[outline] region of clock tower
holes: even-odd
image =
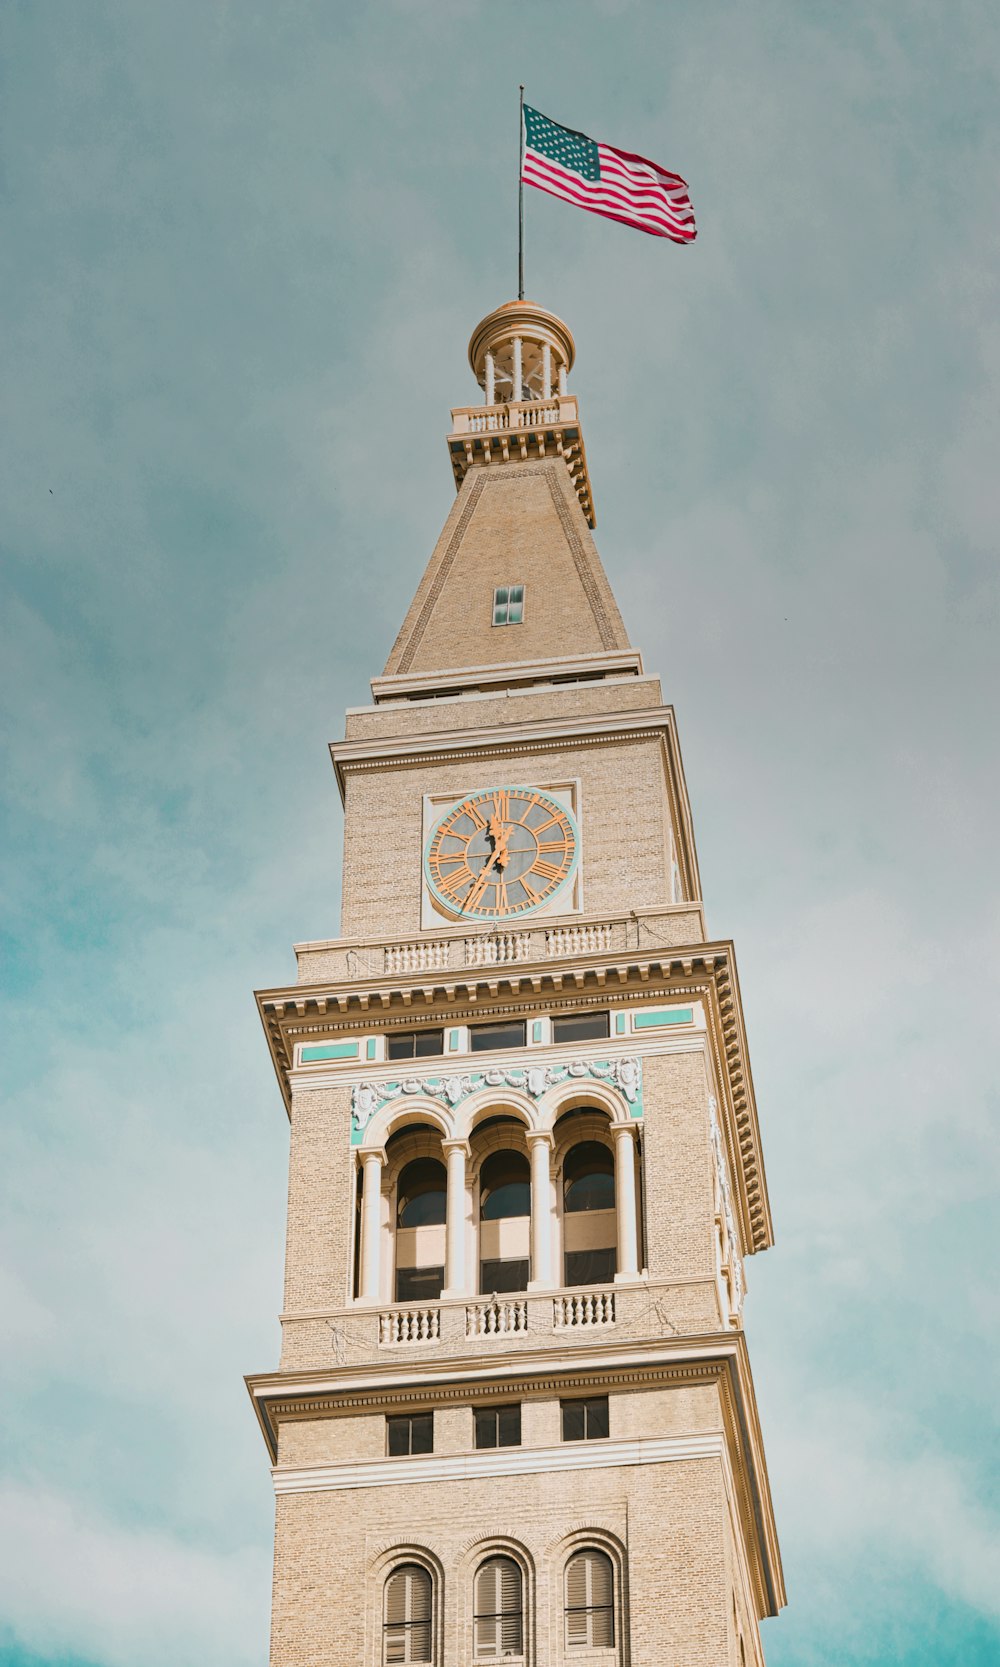
[[[341,936],[297,945],[298,982],[257,996],[292,1133],[281,1367],[247,1380],[271,1463],[277,1501],[271,1667],[468,1667],[500,1659],[516,1667],[762,1667],[759,1622],[784,1604],[781,1567],[743,1323],[747,1258],[773,1241],[733,944],[707,936],[675,716],[627,635],[591,536],[595,514],[578,404],[568,385],[576,348],[564,323],[533,303],[510,302],[482,320],[469,343],[477,402],[453,411],[447,448],[457,496],[384,669],[330,751],[346,813]]]

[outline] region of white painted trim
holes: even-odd
[[[340,782],[345,768],[376,767],[400,759],[409,763],[439,754],[479,750],[501,756],[505,753],[529,748],[533,743],[553,752],[570,741],[629,740],[647,735],[673,736],[676,727],[672,706],[646,708],[625,708],[606,715],[569,715],[508,726],[484,726],[379,737],[359,737],[329,744],[329,751]]]
[[[553,676],[564,676],[573,671],[606,670],[616,667],[645,675],[641,652],[634,649],[597,650],[585,655],[558,656],[537,660],[483,664],[430,673],[403,673],[389,674],[370,680],[376,702],[402,697],[410,691],[442,686],[455,687],[478,681],[507,677],[544,679]],[[369,707],[347,710],[370,710]]]
[[[509,1448],[444,1455],[426,1455],[317,1466],[274,1466],[272,1476],[276,1494],[343,1490],[377,1486],[390,1486],[495,1477],[626,1467],[686,1460],[725,1459],[725,1437],[721,1431],[708,1434],[569,1443],[547,1448]]]

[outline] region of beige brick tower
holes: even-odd
[[[458,495],[369,706],[348,712],[346,739],[330,748],[346,811],[342,937],[297,946],[298,983],[257,997],[292,1128],[281,1369],[247,1381],[272,1461],[277,1500],[272,1667],[470,1666],[503,1658],[508,1667],[736,1667],[763,1661],[757,1623],[784,1603],[781,1568],[742,1320],[746,1257],[773,1242],[732,944],[707,938],[674,714],[628,639],[592,539],[593,507],[577,403],[567,389],[574,341],[554,315],[519,301],[485,318],[469,345],[482,402],[453,412],[448,447]]]

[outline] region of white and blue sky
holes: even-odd
[[[257,1667],[266,1661],[272,1502],[264,1450],[240,1379],[277,1363],[287,1131],[250,991],[292,978],[291,942],[337,932],[341,822],[326,746],[380,669],[453,497],[445,444],[449,408],[473,397],[464,351],[473,324],[515,289],[517,82],[546,114],[677,169],[690,181],[701,236],[685,251],[528,193],[527,293],[571,324],[603,557],[628,625],[678,712],[712,934],[736,939],[777,1235],[776,1250],[751,1262],[747,1318],[791,1606],[764,1630],[769,1667],[983,1667],[1000,1659],[1000,1525],[995,1407],[998,1363],[996,965],[1000,16],[994,0],[734,4],[731,0],[383,0],[376,4],[195,0],[9,2],[0,26],[2,682],[4,1059],[0,1660],[13,1667]]]

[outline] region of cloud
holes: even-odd
[[[966,1660],[975,1627],[995,1628],[996,1523],[984,1502],[998,1360],[991,1214],[998,1185],[992,1064],[996,794],[989,720],[997,706],[995,394],[1000,363],[994,187],[1000,26],[995,5],[686,7],[515,1],[500,35],[491,8],[405,0],[388,9],[97,3],[11,18],[5,132],[3,545],[11,592],[3,608],[6,1096],[4,1146],[5,1407],[18,1444],[3,1460],[4,1604],[20,1639],[42,1655],[147,1663],[264,1658],[271,1508],[266,1462],[239,1377],[276,1359],[287,1131],[249,990],[293,976],[290,942],[337,931],[340,814],[325,746],[380,667],[454,496],[444,445],[450,408],[471,396],[464,346],[474,322],[511,293],[517,242],[512,119],[529,38],[533,101],[599,136],[658,157],[690,178],[701,236],[683,252],[528,193],[527,291],[570,322],[603,556],[625,616],[678,712],[712,932],[736,938],[778,1245],[753,1263],[747,1317],[793,1603],[768,1636],[769,1663]],[[949,1630],[925,1653],[933,1606],[947,1602]]]
[[[0,1608],[4,1627],[21,1645],[47,1659],[83,1659],[125,1667],[142,1660],[146,1667],[199,1667],[205,1660],[224,1661],[235,1667],[264,1661],[269,1587],[269,1559],[259,1546],[225,1554],[138,1526],[104,1520],[99,1513],[40,1485],[0,1487]]]

